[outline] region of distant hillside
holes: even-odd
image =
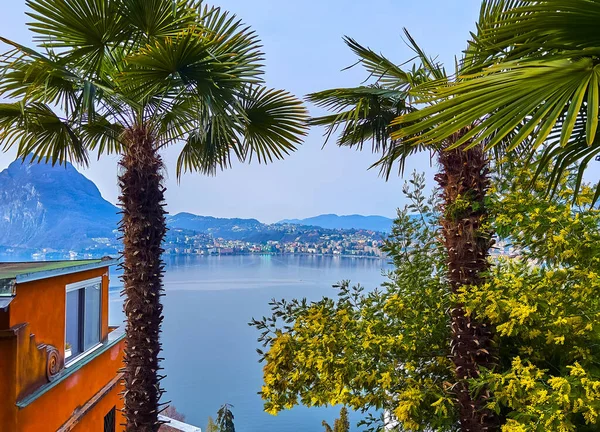
[[[58,250],[81,250],[95,247],[100,243],[93,239],[104,238],[114,238],[119,217],[117,207],[103,199],[95,184],[82,175],[70,164],[54,167],[50,165],[24,162],[17,160],[0,173],[0,246],[24,248],[50,248]]]
[[[218,218],[207,216],[202,216],[184,212],[167,217],[167,224],[172,232],[168,235],[173,235],[175,230],[185,230],[193,232],[209,234],[216,238],[222,238],[228,240],[237,240],[260,243],[268,241],[292,241],[301,235],[299,231],[304,235],[315,230],[313,227],[302,227],[297,225],[265,224],[255,219],[227,218]]]
[[[225,231],[237,232],[255,229],[262,226],[262,223],[255,219],[225,218],[218,218],[207,216],[201,216],[189,213],[183,212],[167,217],[167,225],[170,227],[191,230],[200,232]]]
[[[391,232],[391,228],[393,223],[393,219],[381,216],[346,215],[342,216],[334,214],[324,214],[319,216],[303,219],[288,219],[278,222],[281,224],[292,224],[312,226],[316,226],[328,229],[363,229],[384,232]]]
[[[97,187],[70,164],[60,166],[23,162],[17,160],[0,173],[0,252],[30,253],[43,251],[49,253],[65,254],[70,251],[90,253],[96,255],[113,254],[122,249],[117,230],[120,217],[117,207],[103,199]],[[203,234],[209,238],[220,238],[262,244],[269,241],[287,242],[316,241],[323,235],[331,238],[344,235],[352,235],[355,231],[366,230],[382,232],[390,230],[392,220],[384,217],[355,215],[349,216],[324,215],[309,219],[285,221],[275,224],[264,224],[255,219],[219,218],[180,213],[167,217],[167,224],[170,229],[165,243],[178,243],[186,237]],[[343,229],[344,233],[335,230]],[[376,238],[381,238],[378,232]]]

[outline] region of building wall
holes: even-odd
[[[14,403],[8,403],[5,401],[14,401],[16,397],[15,385],[16,371],[15,352],[16,354],[16,339],[10,330],[0,330],[0,392],[2,403],[0,405],[0,430],[12,431],[16,430],[16,416],[17,408]]]
[[[108,333],[108,269],[101,268],[26,283],[16,284],[16,295],[9,307],[10,318],[9,325],[14,326],[21,323],[29,323],[38,343],[49,344],[64,352],[65,338],[65,317],[66,285],[102,276],[102,315],[101,334],[104,339]]]
[[[124,340],[99,356],[26,407],[19,410],[17,414],[17,432],[54,432],[66,423],[76,412],[77,408],[82,407],[96,395],[103,387],[117,376],[119,370],[122,366],[122,355],[124,348]],[[76,431],[103,432],[103,418],[114,405],[118,409],[122,408],[122,402],[118,393],[123,390],[121,384],[117,385],[105,395],[77,422],[72,430]],[[117,431],[123,430],[118,426],[124,421],[117,411]]]
[[[118,387],[113,388],[109,394],[101,400],[99,402],[92,411],[87,414],[77,426],[72,430],[75,432],[103,432],[104,420],[105,415],[114,407],[116,406],[115,431],[124,431],[125,420],[119,408],[123,406],[118,393],[122,391],[121,385],[116,386]]]
[[[108,320],[108,268],[100,268],[21,284],[17,284],[15,297],[8,309],[8,328],[0,329],[0,398],[4,403],[0,404],[0,431],[38,432],[55,431],[73,417],[77,418],[77,410],[86,405],[102,389],[117,376],[122,364],[124,340],[102,353],[24,408],[17,408],[15,404],[47,383],[46,370],[47,355],[45,346],[50,345],[58,350],[61,366],[64,367],[66,285],[102,276],[102,291],[101,336],[104,341],[109,333]],[[122,390],[120,382],[98,400],[77,423],[72,430],[91,431],[103,431],[104,417],[113,406],[123,407],[118,393]],[[118,426],[124,421],[117,411],[117,430],[123,430]]]

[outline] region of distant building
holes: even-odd
[[[124,346],[124,332],[122,328],[108,327],[109,266],[116,264],[114,259],[101,260],[55,261],[20,263],[0,263],[0,423],[0,431],[15,432],[94,431],[115,432],[124,421],[120,411],[122,407],[120,380]]]

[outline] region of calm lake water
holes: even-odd
[[[264,412],[258,392],[262,384],[262,365],[258,363],[256,330],[247,325],[251,318],[270,314],[268,303],[272,298],[306,298],[316,300],[324,296],[335,296],[336,292],[330,285],[347,278],[372,290],[385,279],[381,272],[388,268],[386,261],[354,258],[304,256],[257,256],[167,257],[165,281],[163,340],[163,364],[167,377],[163,382],[166,389],[165,400],[170,400],[186,417],[187,422],[205,428],[208,416],[215,418],[218,408],[225,402],[232,404],[237,432],[322,432],[321,420],[327,420],[331,425],[339,412],[338,408],[312,408],[298,407],[274,417]],[[119,281],[116,275],[111,275],[110,323],[119,324],[123,319]],[[358,430],[354,425],[360,416],[351,416],[354,430]]]

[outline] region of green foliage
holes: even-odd
[[[445,259],[437,239],[437,198],[425,199],[423,177],[415,176],[404,190],[412,204],[399,213],[386,248],[395,266],[381,288],[369,291],[345,282],[338,286],[339,297],[310,303],[305,300],[272,302],[273,316],[252,322],[262,333],[260,339],[268,349],[260,358],[265,361],[262,393],[266,409],[273,413],[301,404],[310,406],[342,403],[356,410],[374,408],[388,410],[399,422],[398,431],[453,431],[458,429],[454,396],[450,390],[456,381],[449,357],[449,306],[457,302],[464,303],[467,312],[496,326],[499,356],[497,369],[484,372],[472,385],[473,392],[485,387],[493,391],[489,406],[504,418],[503,432],[581,431],[596,430],[600,424],[600,325],[600,210],[592,206],[593,190],[584,186],[573,202],[576,177],[561,176],[559,192],[550,199],[545,198],[547,173],[533,182],[533,171],[508,166],[498,181],[489,203],[496,217],[492,225],[511,254],[493,258],[490,278],[486,284],[452,295],[445,280]],[[370,426],[372,430],[382,427],[381,421]]]
[[[212,417],[209,416],[206,429],[206,432],[219,432],[219,429],[217,425],[213,420]]]
[[[350,426],[348,416],[348,411],[346,407],[342,407],[340,411],[340,416],[336,421],[335,419],[333,432],[350,432]]]
[[[473,34],[457,80],[427,83],[419,88],[420,102],[430,104],[422,110],[401,114],[392,124],[392,138],[405,141],[417,146],[425,146],[437,143],[474,124],[478,123],[455,142],[454,146],[485,144],[488,150],[508,140],[508,150],[517,150],[526,154],[542,151],[543,156],[538,162],[539,174],[549,166],[553,165],[553,173],[547,187],[555,189],[559,178],[567,169],[574,167],[580,172],[575,188],[580,187],[582,175],[592,160],[600,154],[600,139],[598,132],[600,97],[600,67],[597,60],[600,49],[600,41],[596,30],[600,17],[600,3],[596,0],[484,0],[477,33]],[[599,186],[595,198],[600,195]]]
[[[333,430],[331,427],[324,419],[322,423],[325,429],[325,432],[350,432],[350,426],[348,418],[348,411],[345,406],[341,408],[339,418],[335,419]]]
[[[260,339],[269,349],[261,358],[265,361],[262,394],[267,412],[276,413],[300,403],[309,406],[343,404],[357,410],[372,408],[392,410],[408,429],[451,429],[455,423],[454,408],[449,389],[453,376],[453,366],[449,358],[449,317],[446,312],[450,305],[449,289],[445,281],[445,254],[437,239],[437,197],[424,197],[424,177],[415,175],[405,188],[405,193],[412,203],[399,214],[385,248],[397,267],[387,275],[389,279],[380,290],[366,291],[359,285],[351,287],[347,280],[338,286],[338,299],[325,298],[315,303],[299,300],[272,302],[273,316],[252,322],[262,334]]]
[[[218,432],[235,432],[234,420],[234,416],[231,410],[233,407],[232,405],[225,403],[227,404],[222,405],[217,414],[217,419],[216,423],[218,428]]]
[[[391,134],[398,129],[390,124],[398,116],[410,113],[416,110],[413,93],[416,87],[429,81],[445,78],[445,72],[442,67],[424,53],[405,29],[405,35],[418,60],[410,69],[397,65],[393,61],[348,37],[343,38],[346,44],[358,58],[356,65],[362,66],[367,74],[366,82],[357,87],[329,89],[307,95],[308,99],[320,107],[327,109],[331,114],[311,119],[311,125],[326,126],[326,142],[336,132],[340,132],[337,142],[338,146],[345,146],[362,150],[364,145],[371,145],[373,152],[380,154],[380,159],[370,167],[378,167],[384,177],[389,178],[395,163],[399,163],[399,172],[403,173],[407,158],[418,151],[439,149],[438,144],[428,147],[409,145],[405,141],[391,138]],[[412,63],[412,59],[405,63]]]

